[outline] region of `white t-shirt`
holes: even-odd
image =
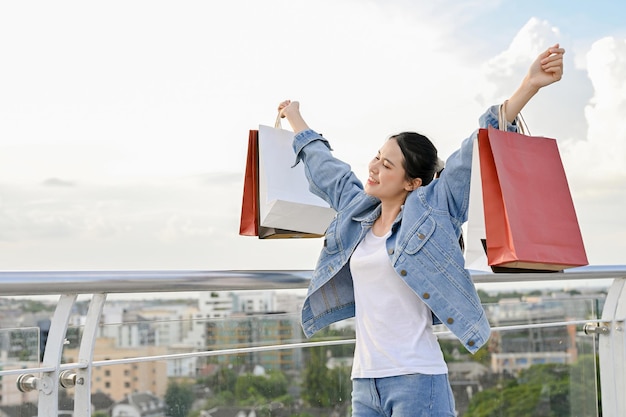
[[[398,275],[392,267],[386,249],[386,240],[390,234],[378,237],[370,230],[354,252],[350,261],[350,266],[354,284],[355,305],[356,341],[352,378],[377,378],[417,373],[426,374],[447,374],[447,367],[437,339],[432,330],[432,317],[430,309],[425,304]]]

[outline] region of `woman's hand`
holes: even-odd
[[[537,89],[537,90],[560,80],[563,74],[563,57],[565,50],[559,47],[559,44],[555,44],[537,57],[529,69],[526,79],[529,84]]]
[[[285,100],[279,104],[278,109],[279,114],[281,118],[286,118],[290,124],[294,132],[297,133],[301,131],[309,129],[308,125],[306,123],[300,114],[299,105],[298,101]]]
[[[513,122],[519,113],[535,94],[542,88],[560,80],[563,74],[563,57],[565,50],[558,45],[560,44],[556,44],[539,55],[531,65],[528,72],[517,91],[504,103],[505,107],[504,109],[507,121]]]
[[[285,100],[279,104],[278,109],[281,118],[288,118],[293,115],[299,113],[299,102],[297,101]]]

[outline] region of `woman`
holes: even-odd
[[[307,337],[333,322],[355,316],[356,342],[352,375],[352,408],[354,417],[395,416],[455,416],[455,407],[443,355],[432,329],[433,324],[444,323],[472,354],[488,341],[490,326],[469,274],[464,268],[463,254],[459,244],[462,224],[467,220],[472,152],[476,131],[446,160],[445,169],[439,175],[437,151],[429,139],[412,131],[389,137],[369,164],[369,176],[363,186],[348,165],[332,156],[328,141],[309,127],[301,115],[298,102],[287,100],[277,107],[281,116],[287,119],[296,135],[293,144],[297,162],[302,161],[312,191],[327,201],[338,213],[326,232],[323,249],[313,274],[302,312],[302,326]],[[536,57],[518,90],[503,104],[509,132],[517,130],[514,122],[519,112],[540,89],[562,79],[564,50],[557,44]],[[498,106],[492,106],[479,120],[480,127],[498,126]]]

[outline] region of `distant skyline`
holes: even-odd
[[[388,134],[415,129],[432,138],[444,159],[476,128],[477,119],[489,104],[501,102],[516,89],[531,61],[546,47],[558,42],[567,49],[563,81],[539,93],[523,112],[532,134],[557,138],[591,264],[626,264],[626,191],[626,130],[622,121],[626,110],[626,4],[617,0],[598,2],[489,0],[422,2],[405,1],[235,1],[223,2],[43,2],[3,2],[0,6],[0,163],[0,270],[144,270],[313,269],[323,240],[264,241],[237,235],[248,130],[274,121],[277,103],[287,98],[300,101],[303,114],[312,127],[328,137],[336,155],[350,163],[359,177],[366,175],[366,165]]]

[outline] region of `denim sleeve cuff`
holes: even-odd
[[[302,159],[301,152],[303,148],[312,142],[316,141],[320,141],[325,144],[328,149],[332,151],[332,149],[328,141],[320,134],[311,129],[307,129],[298,133],[294,136],[293,144],[293,148],[296,155],[296,160],[294,166]]]
[[[479,123],[481,128],[486,128],[489,126],[499,129],[498,115],[500,104],[496,105],[493,105],[488,109],[486,113],[481,116]],[[506,130],[512,132],[517,132],[517,125],[514,123],[507,122]]]

